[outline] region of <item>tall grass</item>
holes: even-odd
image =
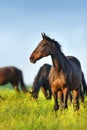
[[[63,111],[59,110],[57,113],[54,112],[53,107],[53,99],[48,101],[45,98],[41,92],[40,92],[38,100],[34,100],[29,94],[25,94],[21,93],[20,94],[16,93],[13,89],[9,89],[6,85],[5,89],[0,88],[0,95],[1,95],[6,99],[4,100],[0,99],[0,130],[61,130],[79,130],[86,130],[87,128],[87,97],[85,97],[85,103],[80,103],[80,109],[78,112],[74,112],[73,106],[72,104],[70,105],[69,106],[68,110]]]

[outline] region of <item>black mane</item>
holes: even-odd
[[[60,42],[58,42],[54,39],[52,39],[49,37],[44,33],[42,35],[43,39],[44,39],[51,42],[51,43],[55,43],[53,44],[54,46],[55,47],[59,50],[61,50],[61,45],[58,43]]]

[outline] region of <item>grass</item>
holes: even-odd
[[[82,130],[86,130],[87,128],[87,97],[85,97],[85,103],[80,103],[80,109],[78,112],[74,112],[73,107],[74,106],[70,105],[69,106],[68,110],[62,111],[60,110],[56,113],[54,112],[53,107],[53,99],[49,101],[47,101],[41,92],[40,92],[38,100],[34,100],[29,94],[25,94],[21,93],[19,94],[15,92],[12,88],[10,89],[9,85],[8,85],[4,87],[0,87],[0,95],[1,95],[6,99],[4,100],[0,99],[0,130],[61,130],[59,129],[66,130],[78,130],[76,129]]]

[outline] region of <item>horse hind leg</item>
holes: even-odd
[[[28,91],[25,86],[26,85],[22,86],[21,87],[22,91],[25,93],[29,92]]]
[[[82,73],[82,80],[83,92],[84,94],[87,93],[87,85],[85,79],[83,71]]]
[[[11,82],[10,82],[14,89],[18,92],[20,92],[20,91],[18,87],[18,82],[13,81]]]
[[[18,92],[20,92],[19,87],[18,89],[18,85],[14,85],[14,89]]]
[[[72,95],[70,91],[68,95],[69,104],[73,103],[72,102]]]
[[[79,95],[82,102],[84,102],[84,96],[83,92],[81,88],[81,84],[79,90]]]
[[[79,110],[79,90],[77,89],[78,90],[73,90],[73,97],[74,103],[73,101],[74,110]]]

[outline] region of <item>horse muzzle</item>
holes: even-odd
[[[32,63],[36,63],[36,59],[35,61],[34,57],[30,57],[30,62]]]

